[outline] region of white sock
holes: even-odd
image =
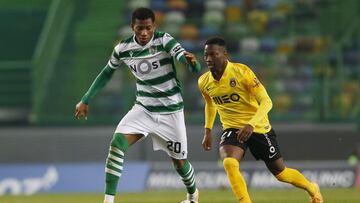
[[[112,195],[105,194],[104,201],[105,199],[106,203],[114,203],[114,196]]]

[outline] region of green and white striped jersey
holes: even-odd
[[[111,68],[116,69],[123,63],[127,65],[136,78],[136,86],[137,90],[135,103],[140,104],[150,112],[165,113],[175,112],[183,109],[183,101],[180,84],[176,76],[176,72],[174,59],[180,60],[179,59],[185,51],[182,47],[170,34],[156,30],[151,40],[144,46],[139,45],[135,40],[135,35],[124,40],[123,40],[115,47],[108,64]]]

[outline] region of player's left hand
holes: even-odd
[[[84,120],[87,120],[88,110],[88,105],[83,103],[83,102],[80,101],[76,106],[75,109],[75,117],[78,119],[82,118],[82,117],[86,119]]]
[[[238,139],[240,143],[243,143],[247,141],[250,137],[253,132],[253,127],[250,125],[248,124],[246,125],[241,129],[236,132],[237,136],[237,140]]]
[[[193,65],[197,64],[196,63],[196,59],[195,55],[189,52],[184,51],[186,52],[184,52],[184,57],[185,57],[187,61]]]
[[[212,138],[211,129],[207,128],[205,128],[204,136],[202,141],[202,145],[204,149],[204,150],[209,151],[211,150],[212,144]]]

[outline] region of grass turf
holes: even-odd
[[[102,194],[87,193],[79,194],[72,194],[48,194],[28,196],[0,196],[0,203],[102,203],[103,198]],[[250,194],[254,203],[301,203],[308,202],[308,196],[304,191],[297,189],[275,189],[271,190],[267,189],[262,190],[256,189],[258,190],[250,190]],[[116,198],[116,203],[180,203],[184,198],[185,194],[181,191],[147,191],[149,192],[135,193],[119,193]],[[360,189],[321,189],[326,203],[356,203],[360,202]],[[200,203],[237,203],[231,191],[227,190],[200,190]]]

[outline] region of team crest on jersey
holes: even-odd
[[[151,46],[149,49],[150,54],[152,54],[152,55],[156,53],[157,51],[157,50],[156,46]]]
[[[231,87],[235,87],[236,86],[236,82],[235,78],[231,78],[230,81],[230,85]]]

